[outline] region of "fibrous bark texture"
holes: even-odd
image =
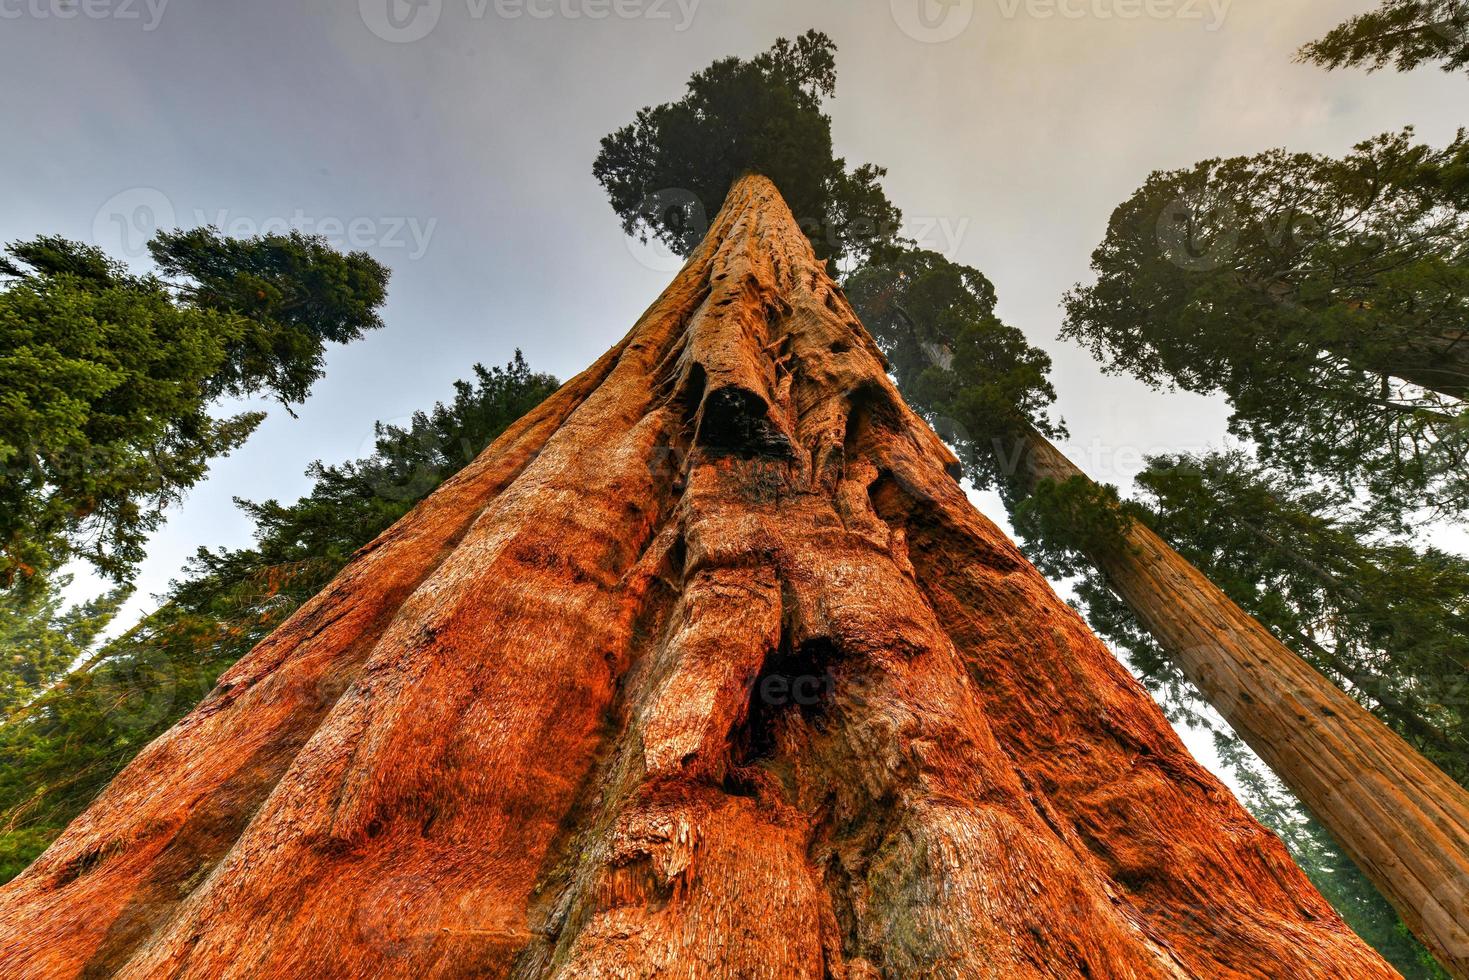
[[[335,583],[230,672],[203,705],[139,757],[30,870],[0,894],[0,976],[188,977],[843,978],[1374,978],[1395,974],[1347,929],[1272,838],[1187,753],[1145,692],[958,487],[954,457],[898,397],[877,351],[768,180],[751,176],[737,183],[701,248],[629,336],[357,558]]]
[[[1455,977],[1469,977],[1469,793],[1287,647],[1146,526],[1129,519],[1125,546],[1090,556],[1110,585],[1202,694],[1336,838],[1346,852],[1396,908],[1407,925]],[[1020,448],[1029,481],[1070,479],[1084,475],[1042,435],[1031,433]]]

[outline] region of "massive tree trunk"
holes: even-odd
[[[1329,830],[1352,859],[1397,909],[1407,925],[1456,977],[1469,977],[1469,793],[1283,644],[1145,525],[1129,520],[1125,548],[1102,548],[1089,556],[1109,584],[1205,698]],[[1018,448],[1023,481],[1031,488],[1041,480],[1065,481],[1086,476],[1043,436],[1032,432]]]
[[[0,976],[377,976],[847,978],[1374,978],[1395,974],[1342,924],[1273,838],[1187,753],[1145,692],[955,483],[953,456],[896,395],[877,351],[768,180],[749,176],[737,184],[703,244],[630,335],[366,550],[329,588],[230,671],[206,702],[136,759],[31,869],[0,893]]]

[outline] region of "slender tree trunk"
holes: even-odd
[[[1456,977],[1469,977],[1469,793],[1320,673],[1287,648],[1150,529],[1133,520],[1127,533],[1127,548],[1088,555],[1111,586],[1205,698],[1330,831],[1351,858],[1393,904],[1411,930]],[[1020,448],[1023,478],[1031,489],[1042,479],[1061,481],[1085,475],[1043,436],[1031,433]]]
[[[29,870],[0,893],[0,976],[373,976],[847,978],[1376,978],[1395,974],[1338,919],[1273,838],[1187,753],[1147,694],[954,483],[954,457],[896,395],[877,351],[767,179],[747,176],[736,185],[702,246],[630,335],[355,559],[338,580],[228,673],[208,700],[138,758]]]

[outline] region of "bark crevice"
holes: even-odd
[[[742,178],[689,263],[618,348],[391,532],[301,617],[231,673],[230,703],[190,718],[150,752],[155,764],[175,753],[182,770],[131,768],[34,871],[0,892],[0,974],[21,977],[74,977],[99,955],[119,977],[477,976],[589,980],[666,975],[767,980],[909,978],[1391,977],[1391,971],[1350,933],[1269,836],[1190,759],[1157,708],[994,526],[974,512],[955,481],[956,458],[899,397],[877,352],[769,180]],[[214,798],[232,820],[201,835],[225,851],[201,882],[161,857],[158,835],[66,882],[54,870],[145,820],[173,821]],[[140,928],[106,933],[131,896],[151,881],[191,883]],[[261,702],[262,682],[342,684],[328,711]],[[273,776],[239,795],[223,788],[263,745]],[[321,615],[336,618],[318,635],[299,628]]]

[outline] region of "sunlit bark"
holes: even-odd
[[[0,893],[0,975],[46,978],[115,973],[123,977],[408,976],[835,978],[1213,977],[1372,978],[1395,974],[1347,929],[1270,836],[1188,755],[1152,700],[954,482],[954,458],[896,394],[877,351],[768,180],[740,180],[700,249],[627,338],[359,556],[333,585],[225,676],[207,702],[140,756],[28,872]]]

